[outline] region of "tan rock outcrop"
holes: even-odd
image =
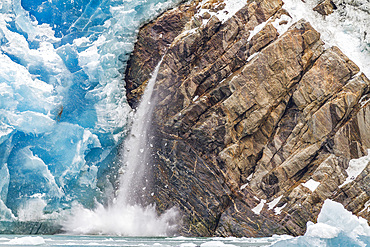
[[[282,16],[289,16],[280,0],[260,0],[250,1],[233,16],[225,21],[219,19],[214,13],[222,11],[225,7],[221,1],[210,1],[206,4],[195,1],[167,12],[156,20],[141,29],[137,43],[126,73],[128,99],[135,107],[152,70],[163,56],[155,87],[153,123],[150,137],[153,141],[154,200],[160,213],[175,205],[184,217],[179,232],[185,235],[208,236],[244,236],[253,237],[284,233],[296,235],[304,233],[307,220],[315,221],[324,200],[330,198],[343,204],[349,210],[369,220],[369,170],[369,166],[353,181],[341,187],[348,175],[346,171],[350,160],[364,156],[370,146],[370,106],[367,102],[370,90],[370,82],[357,66],[336,47],[325,49],[319,33],[307,22],[303,20],[293,24],[282,34],[276,28],[276,23],[287,24],[278,19]],[[310,188],[304,183],[313,180],[317,188]],[[207,14],[198,15],[200,9],[208,9]],[[159,41],[159,36],[165,37],[165,41]]]
[[[316,11],[319,13],[324,16],[331,14],[336,8],[336,7],[335,3],[331,0],[322,0],[317,6],[312,9]]]

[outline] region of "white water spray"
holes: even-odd
[[[132,205],[138,201],[143,194],[143,191],[147,190],[147,183],[149,183],[150,169],[149,165],[152,145],[150,142],[149,134],[151,125],[153,105],[152,101],[152,95],[157,76],[162,59],[158,64],[153,72],[151,79],[149,80],[141,100],[134,117],[129,138],[125,141],[123,157],[122,158],[123,166],[120,171],[124,174],[120,178],[120,184],[118,192],[117,201],[118,204],[123,204],[128,203]]]
[[[137,203],[142,195],[142,191],[146,190],[147,179],[151,145],[148,141],[148,135],[151,122],[152,111],[153,105],[151,101],[153,89],[162,60],[161,60],[155,69],[142,97],[140,104],[135,114],[130,135],[125,141],[123,157],[122,159],[123,165],[119,188],[115,199],[112,204],[106,207],[100,204],[93,210],[86,209],[80,205],[75,205],[72,210],[72,214],[68,216],[63,228],[67,232],[73,234],[97,234],[127,236],[166,236],[170,234],[175,230],[176,226],[173,222],[177,215],[176,210],[170,209],[158,217],[155,206],[151,205],[144,207]]]

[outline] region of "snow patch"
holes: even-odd
[[[234,15],[243,7],[247,4],[247,0],[224,0],[225,8],[217,13],[217,17],[223,22],[224,22]]]
[[[261,199],[260,203],[255,207],[251,210],[256,214],[259,215],[263,208],[265,203],[266,203],[266,200],[262,199]]]
[[[284,14],[279,18],[276,18],[272,23],[272,24],[277,30],[280,35],[286,32],[288,29],[293,23],[293,19],[290,17]]]
[[[246,0],[225,0],[219,4],[224,4],[224,8],[220,10],[217,12],[212,12],[208,10],[210,9],[203,8],[205,4],[209,2],[209,0],[203,0],[200,4],[200,8],[199,12],[194,16],[196,16],[200,17],[204,15],[204,13],[209,13],[212,17],[212,15],[216,16],[223,24],[225,22],[246,5],[248,1]],[[203,25],[205,25],[208,20],[203,20]]]
[[[364,208],[359,212],[364,212],[365,211],[369,212],[370,210],[370,200],[369,200],[364,204]]]
[[[271,19],[273,17],[270,17],[267,21],[263,22],[258,25],[252,30],[251,29],[250,34],[248,38],[248,42],[259,32],[262,30]]]
[[[287,203],[284,204],[284,205],[280,207],[276,207],[274,210],[275,214],[278,215],[280,214],[282,209],[287,206]]]
[[[240,187],[239,191],[240,189],[240,191],[244,189],[248,186],[248,183],[244,184]]]
[[[311,179],[306,182],[301,184],[305,187],[311,190],[312,192],[315,191],[320,184],[320,182],[318,182],[312,179]]]
[[[276,206],[283,196],[284,195],[282,195],[278,197],[271,201],[272,202],[267,203],[268,207],[268,210],[270,210],[274,208]]]
[[[347,167],[346,172],[348,176],[343,184],[342,184],[338,187],[340,188],[349,183],[353,181],[357,178],[357,176],[361,174],[362,172],[366,167],[370,161],[370,149],[368,149],[368,155],[366,156],[361,157],[357,159],[354,159],[350,160],[348,168]]]
[[[364,95],[364,97],[363,95],[359,101],[360,106],[363,107],[370,101],[370,98],[368,98],[368,95]]]
[[[254,57],[258,56],[260,52],[257,52],[251,55],[247,58],[247,62],[248,62],[254,58]]]

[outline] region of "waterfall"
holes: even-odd
[[[135,113],[129,137],[126,139],[124,147],[122,160],[123,166],[121,169],[122,176],[120,178],[120,184],[117,199],[117,203],[123,204],[127,203],[134,204],[140,201],[140,197],[144,196],[143,192],[148,189],[147,185],[150,181],[150,169],[149,165],[151,153],[151,147],[152,145],[148,137],[151,125],[152,113],[154,102],[151,102],[153,91],[157,76],[162,60],[161,60],[153,71],[152,76],[149,80],[139,105]]]
[[[67,216],[66,220],[63,224],[63,229],[71,234],[97,234],[127,236],[167,236],[173,234],[176,227],[174,223],[178,213],[175,209],[171,209],[158,216],[154,205],[144,206],[139,203],[148,183],[149,175],[148,170],[150,154],[150,143],[148,139],[148,134],[150,129],[152,112],[153,108],[152,95],[157,76],[162,59],[154,70],[143,95],[140,104],[135,113],[130,134],[124,144],[123,156],[121,158],[122,166],[120,170],[122,174],[119,180],[119,188],[115,199],[107,208],[97,202],[97,207],[93,210],[86,209],[80,205],[74,205],[71,215]]]

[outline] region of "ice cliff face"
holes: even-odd
[[[370,145],[369,99],[370,81],[358,66],[337,47],[323,42],[313,23],[297,18],[301,7],[316,11],[304,13],[306,18],[312,22],[312,17],[326,19],[318,13],[344,16],[343,1],[326,1],[319,6],[296,1],[259,0],[238,3],[236,8],[233,1],[194,1],[167,12],[140,30],[137,43],[126,72],[127,97],[131,105],[135,106],[154,67],[163,56],[155,87],[153,124],[150,136],[154,140],[153,155],[154,186],[149,192],[160,212],[175,206],[180,210],[183,216],[180,234],[204,236],[264,236],[283,233],[298,235],[305,233],[307,220],[315,222],[325,199],[329,198],[341,203],[350,211],[369,220],[369,172],[368,157],[359,158],[366,155]],[[368,48],[367,31],[358,25],[360,45],[348,56],[366,52]],[[355,61],[368,73],[368,58]],[[335,34],[323,31],[324,38]],[[339,47],[347,40],[338,41]],[[319,29],[325,30],[322,24]]]
[[[73,204],[81,204],[88,208],[94,207],[95,200],[102,202],[112,193],[115,180],[113,176],[118,165],[114,165],[117,146],[125,136],[132,110],[127,104],[120,70],[124,71],[127,59],[133,48],[138,28],[144,23],[169,7],[177,1],[128,1],[52,0],[1,0],[0,5],[0,232],[37,233],[53,230],[46,224],[44,228],[34,222],[38,222],[49,219],[57,219]],[[18,222],[29,222],[28,226]]]

